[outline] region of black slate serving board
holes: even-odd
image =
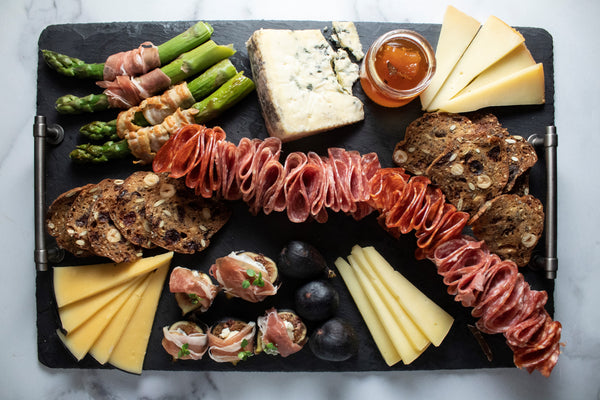
[[[512,354],[501,335],[483,335],[493,352],[493,360],[489,362],[468,327],[476,322],[469,311],[453,300],[431,262],[414,259],[415,239],[411,233],[395,240],[378,226],[375,213],[360,221],[344,215],[331,213],[327,224],[312,222],[300,224],[290,223],[284,213],[252,216],[243,202],[232,202],[233,217],[213,239],[210,248],[193,256],[176,255],[172,264],[207,271],[215,259],[237,250],[256,251],[275,258],[289,240],[297,239],[312,243],[322,252],[331,267],[338,256],[347,257],[353,245],[374,246],[405,276],[436,303],[456,318],[448,336],[438,348],[432,346],[410,366],[399,364],[391,368],[385,364],[340,277],[331,280],[340,295],[341,304],[337,315],[350,321],[360,337],[359,355],[344,362],[327,362],[316,358],[307,346],[301,351],[287,358],[258,355],[236,365],[216,363],[207,357],[199,361],[174,361],[161,347],[162,327],[181,319],[180,311],[166,284],[159,303],[144,365],[144,370],[324,371],[431,370],[513,367]],[[110,120],[116,117],[117,111],[71,116],[58,115],[54,109],[54,102],[60,96],[71,93],[80,96],[101,91],[94,83],[60,76],[45,65],[40,53],[38,68],[37,114],[46,116],[48,124],[58,123],[65,129],[65,139],[59,146],[49,146],[47,154],[46,199],[48,205],[63,191],[108,177],[123,178],[144,167],[135,165],[128,159],[105,165],[83,166],[71,164],[68,154],[80,141],[78,128],[93,120]],[[192,21],[175,22],[137,22],[53,25],[46,28],[39,37],[39,49],[48,49],[80,58],[89,62],[103,62],[108,55],[133,48],[147,40],[160,44],[192,25]],[[353,91],[364,102],[366,118],[364,122],[283,145],[282,159],[291,151],[315,151],[324,155],[327,148],[337,146],[363,153],[377,151],[383,167],[392,167],[392,148],[401,139],[407,125],[422,114],[418,100],[398,109],[384,109],[367,100],[358,82]],[[516,28],[523,34],[535,60],[544,64],[546,83],[546,105],[491,108],[510,133],[527,137],[533,133],[543,134],[546,126],[554,124],[553,45],[551,35],[541,28]],[[78,363],[65,348],[55,332],[60,325],[52,289],[52,272],[37,272],[36,283],[38,341],[38,355],[40,363],[53,368],[112,368],[99,365],[90,355]],[[244,43],[255,30],[261,28],[322,29],[328,39],[331,32],[330,21],[209,21],[215,29],[212,39],[221,44],[232,43],[238,52],[231,59],[238,69],[252,76]],[[223,317],[236,317],[253,321],[270,307],[293,308],[293,293],[302,282],[284,279],[279,294],[261,303],[251,304],[219,295],[211,309],[199,319],[209,324]],[[235,143],[242,137],[266,138],[267,134],[254,92],[224,116],[209,125],[220,125],[227,133],[227,139]],[[439,24],[423,24],[356,22],[364,50],[380,35],[392,29],[401,28],[414,30],[425,36],[435,48],[440,30]],[[525,267],[523,274],[534,289],[548,291],[547,311],[553,316],[554,281],[546,280],[541,273]],[[539,153],[540,160],[531,172],[531,193],[545,202],[546,185],[543,153]],[[58,266],[102,262],[106,259],[77,259],[67,254]],[[315,329],[316,323],[307,323],[310,333]],[[54,246],[53,239],[48,237],[48,246]],[[535,251],[543,252],[541,243]]]

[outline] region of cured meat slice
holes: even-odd
[[[287,357],[301,350],[308,339],[306,335],[307,330],[305,325],[298,316],[291,312],[278,312],[275,308],[271,308],[262,316],[257,319],[257,324],[259,328],[257,348],[260,347],[268,354],[273,355],[280,355],[283,357]]]
[[[198,271],[177,266],[173,270],[170,275],[169,286],[170,293],[175,293],[178,304],[185,314],[192,310],[199,308],[201,312],[206,312],[212,304],[218,292],[218,288],[212,281],[208,275]]]
[[[129,51],[116,53],[107,58],[104,65],[103,75],[104,81],[111,81],[122,75],[134,77],[133,76],[144,74],[151,70],[160,66],[160,60],[158,47],[147,41],[141,44],[137,49],[133,49]]]
[[[154,172],[161,173],[171,172],[172,166],[175,159],[175,155],[179,153],[180,149],[184,147],[188,141],[194,140],[202,131],[195,126],[187,125],[177,130],[174,134],[159,150],[152,164]],[[192,160],[181,160],[182,157],[178,158],[181,164],[193,164],[196,159],[195,155]],[[192,154],[189,151],[183,150],[184,154]],[[179,175],[176,171],[174,175]],[[178,178],[179,176],[172,176]]]
[[[169,327],[163,327],[163,338],[161,343],[164,349],[172,356],[174,360],[178,359],[185,360],[201,360],[208,349],[208,335],[205,328],[204,329],[195,323],[186,321],[179,321]]]
[[[106,80],[97,82],[97,85],[105,89],[103,93],[107,95],[109,104],[111,108],[129,108],[138,105],[142,100],[166,89],[171,85],[171,79],[160,69],[156,68],[145,74],[135,78],[131,78],[128,76],[117,76],[114,80],[110,81]]]
[[[256,329],[256,323],[252,321],[247,323],[243,321],[230,319],[219,323],[212,327],[208,334],[208,340],[209,346],[208,353],[211,359],[217,362],[230,362],[234,364],[245,359],[253,354]]]
[[[221,187],[220,192],[221,196],[226,200],[238,200],[242,196],[237,179],[236,168],[238,158],[237,147],[232,142],[221,141],[218,145],[218,161],[216,165],[217,172],[220,176]]]

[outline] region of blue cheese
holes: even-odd
[[[343,67],[343,60],[335,60],[340,57],[331,47],[320,30],[286,30],[262,29],[254,32],[246,43],[261,109],[269,134],[284,141],[292,140],[351,124],[364,119],[363,103],[351,93],[351,83],[348,91],[348,78],[349,66]],[[339,81],[334,66],[337,62],[337,71],[341,72],[343,85]]]
[[[339,46],[349,51],[354,56],[357,61],[359,61],[364,57],[364,53],[362,49],[362,45],[354,22],[350,22],[332,21],[333,33],[331,37]]]
[[[334,70],[336,74],[338,81],[342,87],[347,93],[352,94],[352,87],[354,83],[358,80],[359,76],[359,69],[358,65],[352,62],[349,57],[347,52],[343,49],[339,49],[336,54],[334,58]]]

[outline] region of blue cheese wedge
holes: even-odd
[[[333,61],[333,65],[335,73],[337,77],[338,81],[342,87],[347,93],[352,94],[352,87],[354,83],[358,80],[359,76],[359,69],[358,65],[352,62],[349,57],[347,52],[343,49],[339,49],[335,55]]]
[[[331,37],[339,46],[349,51],[355,58],[358,61],[362,60],[364,54],[358,33],[355,24],[352,22],[333,21],[332,23],[333,33]]]
[[[363,103],[348,90],[348,72],[353,67],[344,64],[337,52],[332,49],[320,30],[291,30],[261,29],[254,32],[246,44],[254,78],[258,97],[267,130],[271,136],[280,138],[283,142],[297,139],[343,126],[355,123],[364,119]],[[341,76],[341,85],[336,69]]]

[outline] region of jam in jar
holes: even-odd
[[[361,86],[369,98],[378,104],[387,107],[397,107],[407,104],[425,90],[430,83],[434,73],[436,64],[434,51],[428,41],[421,35],[411,30],[392,30],[378,38],[370,47],[361,66],[360,75]]]

